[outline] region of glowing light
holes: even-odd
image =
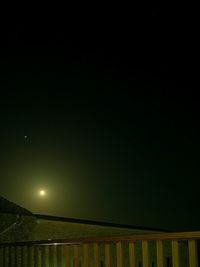
[[[45,190],[41,189],[39,192],[39,195],[43,197],[43,196],[47,195],[46,194]]]

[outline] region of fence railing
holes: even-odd
[[[33,241],[26,242],[4,243],[0,243],[0,266],[3,267],[56,267],[138,267],[198,267],[198,239],[200,239],[200,232],[182,232],[180,233],[163,233],[127,236],[113,237],[93,237],[74,239],[51,240]]]

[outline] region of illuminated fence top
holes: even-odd
[[[105,267],[149,267],[153,266],[162,267],[198,267],[198,259],[197,240],[200,239],[200,231],[194,232],[161,233],[125,236],[99,237],[88,237],[72,239],[42,240],[24,242],[4,243],[0,243],[0,266],[4,267],[11,266],[29,266],[34,267],[48,266],[57,267],[67,267],[71,266],[76,267],[87,267],[91,266],[98,267],[104,266]]]
[[[147,241],[166,240],[195,240],[200,239],[200,231],[194,231],[192,232],[187,232],[165,233],[147,234],[139,235],[141,234],[135,235],[122,236],[102,237],[91,237],[62,239],[53,239],[43,240],[27,241],[7,243],[0,243],[0,246],[14,246],[35,245],[53,245],[72,244],[93,243],[98,243],[121,242],[125,241],[127,242],[131,242],[147,240]]]

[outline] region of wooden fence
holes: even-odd
[[[200,232],[183,232],[181,233],[172,233],[150,234],[129,236],[117,237],[92,237],[76,239],[49,240],[9,243],[0,243],[0,267],[7,267],[73,267],[141,267],[198,267],[198,251],[197,247],[198,239],[200,239]]]

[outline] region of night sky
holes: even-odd
[[[62,14],[33,17],[4,23],[1,31],[0,94],[0,195],[36,213],[161,228],[172,230],[200,230],[199,204],[200,173],[199,166],[199,112],[197,54],[197,33],[194,26],[193,16],[189,11],[162,7],[143,7],[121,14],[117,13],[107,14],[106,17],[94,14],[90,19],[76,14],[77,18]],[[41,189],[47,190],[43,198],[37,192]]]

